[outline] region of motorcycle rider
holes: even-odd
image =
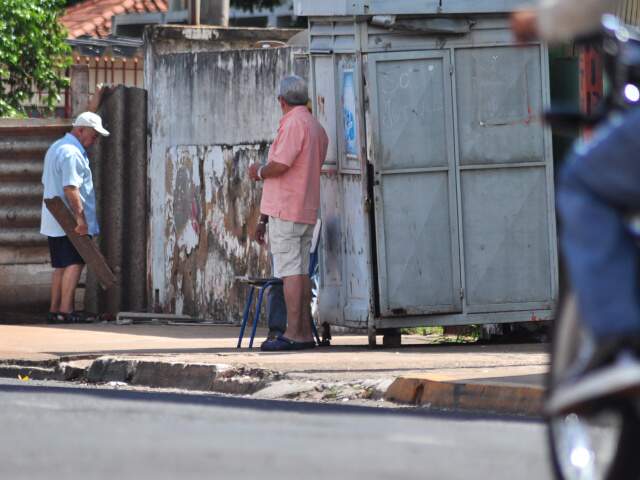
[[[625,222],[625,212],[640,210],[640,159],[635,157],[640,150],[640,109],[634,109],[626,113],[617,115],[595,131],[591,139],[579,141],[560,171],[557,192],[557,208],[560,219],[560,240],[570,282],[575,293],[581,318],[588,326],[593,342],[588,351],[583,351],[563,382],[556,386],[547,405],[548,414],[561,413],[591,405],[599,399],[623,393],[640,385],[640,290],[638,270],[640,259],[637,246]],[[528,41],[538,38],[550,42],[565,41],[594,32],[600,25],[602,14],[615,11],[616,0],[543,0],[536,8],[526,8],[512,14],[512,29],[519,40]]]

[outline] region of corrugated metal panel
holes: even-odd
[[[70,121],[46,121],[32,120],[17,121],[5,120],[0,121],[0,321],[10,321],[30,312],[44,312],[48,308],[51,271],[46,238],[39,234],[42,188],[41,180],[44,156],[48,147],[70,129]]]
[[[101,289],[93,275],[89,273],[87,278],[86,309],[97,312],[115,312],[123,310],[145,310],[147,306],[146,285],[146,250],[147,228],[147,98],[146,91],[140,88],[120,86],[105,98],[99,113],[111,135],[100,138],[90,151],[91,166],[94,177],[101,234],[98,238],[100,248],[118,279],[118,285],[106,292]]]
[[[87,272],[84,308],[93,312],[116,312],[120,310],[144,310],[146,306],[146,238],[147,229],[146,128],[146,90],[120,87],[105,98],[100,113],[111,136],[100,140],[88,151],[96,190],[101,235],[97,237],[98,243],[119,280],[118,286],[105,292],[100,288],[91,272]],[[71,121],[54,122],[30,120],[17,122],[0,121],[0,319],[15,320],[17,314],[32,312],[46,312],[49,303],[51,270],[46,237],[39,234],[42,196],[43,192],[41,180],[44,155],[51,144],[71,128]]]
[[[355,50],[356,40],[356,31],[354,22],[344,21],[339,22],[331,21],[318,21],[314,20],[310,22],[310,51],[315,52],[320,52],[324,51],[328,53],[333,51],[340,52],[342,51],[351,52]]]
[[[624,0],[621,4],[617,13],[623,20],[626,23],[637,26],[640,26],[640,0]]]

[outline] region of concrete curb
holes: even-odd
[[[271,381],[278,378],[280,374],[264,369],[250,369],[242,367],[234,367],[224,364],[206,364],[175,362],[156,360],[124,359],[113,357],[100,357],[92,362],[87,374],[87,382],[92,383],[122,382],[135,386],[203,391],[232,394],[252,394],[268,385]]]
[[[476,411],[533,416],[542,416],[545,389],[538,386],[528,386],[516,384],[487,382],[483,383],[477,380],[471,382],[457,381],[437,381],[426,378],[413,378],[399,377],[390,386],[385,394],[384,399],[392,402],[426,406],[433,408],[459,410]]]
[[[390,402],[442,409],[489,412],[533,416],[541,416],[545,391],[542,387],[477,380],[463,381],[436,380],[432,378],[398,377],[389,384],[389,381],[333,382],[303,382],[288,378],[286,374],[265,369],[217,364],[174,362],[167,359],[113,356],[101,356],[96,358],[79,360],[69,359],[34,361],[10,360],[0,364],[0,377],[28,377],[34,380],[83,381],[90,383],[120,383],[136,386],[177,389],[240,395],[252,395],[258,398],[321,401],[355,398],[383,399]],[[312,395],[306,393],[315,390],[319,393]]]
[[[13,362],[0,364],[0,377],[7,377],[11,378],[24,377],[35,380],[50,380],[69,381],[82,379],[85,373],[84,369],[76,367],[72,364],[64,362],[53,362],[48,360],[43,362]]]

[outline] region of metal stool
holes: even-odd
[[[261,307],[265,290],[274,285],[283,285],[282,279],[273,277],[267,278],[237,277],[239,281],[248,285],[250,289],[246,304],[245,305],[242,322],[237,345],[237,348],[241,348],[241,345],[249,315],[251,305],[253,301],[254,291],[258,289],[258,295],[249,347],[252,348],[253,342],[259,319]],[[314,228],[310,252],[309,275],[312,279],[319,274],[318,255],[318,247],[322,225],[322,221],[318,219]],[[325,346],[329,344],[328,341],[320,341],[316,326],[312,317],[311,324],[314,337],[318,346],[322,345]]]
[[[243,277],[238,279],[249,286],[249,292],[245,306],[237,346],[237,348],[241,348],[242,341],[249,316],[251,306],[253,302],[254,293],[257,288],[258,295],[249,345],[249,348],[252,348],[255,335],[260,315],[261,307],[265,290],[274,285],[282,285],[283,281],[278,278],[259,278]],[[321,343],[314,320],[311,317],[311,323],[313,334],[317,344],[321,346]]]

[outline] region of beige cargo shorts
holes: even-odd
[[[283,220],[274,217],[270,217],[269,222],[269,239],[270,249],[273,259],[273,276],[279,278],[297,275],[308,275],[309,271],[309,261],[314,225]]]

